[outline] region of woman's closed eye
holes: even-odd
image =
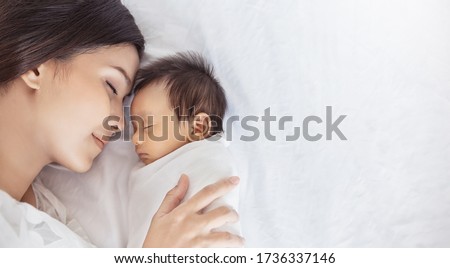
[[[115,95],[118,95],[118,92],[114,86],[108,81],[106,81],[107,84]]]

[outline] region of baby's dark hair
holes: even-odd
[[[209,131],[209,136],[223,131],[223,119],[227,106],[227,102],[224,90],[215,76],[213,68],[200,54],[193,52],[186,52],[184,53],[178,53],[172,56],[161,58],[142,68],[138,72],[136,78],[136,83],[134,89],[135,93],[147,86],[154,83],[165,83],[168,95],[169,101],[176,114],[179,121],[184,120],[192,121],[197,113],[205,113],[209,115],[211,122],[211,128]]]

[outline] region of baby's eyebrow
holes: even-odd
[[[131,114],[131,123],[132,121],[133,125],[136,120],[132,118],[134,117],[138,117],[141,118],[144,122],[148,119],[152,119],[154,115],[152,112],[146,111],[139,111],[139,112]]]
[[[138,116],[143,117],[154,116],[154,113],[152,111],[146,110],[142,110],[144,111],[139,111],[137,114]]]

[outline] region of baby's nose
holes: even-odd
[[[135,131],[132,137],[132,141],[135,146],[139,145],[143,143],[143,137],[140,136],[144,136],[139,134],[139,130]]]

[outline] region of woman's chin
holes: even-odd
[[[71,169],[75,172],[80,173],[84,173],[90,170],[92,166],[92,161],[89,165],[77,166],[77,167],[73,169]]]
[[[91,166],[92,168],[94,158],[90,159],[92,158],[85,157],[83,158],[79,157],[76,159],[70,159],[69,161],[65,161],[61,163],[60,164],[72,171],[78,173],[84,173],[91,169]]]

